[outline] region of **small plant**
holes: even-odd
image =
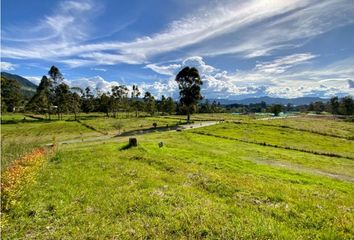
[[[122,131],[123,126],[122,122],[120,120],[114,123],[113,124],[113,128],[117,130],[118,130],[118,134],[120,135],[121,133],[121,129]]]

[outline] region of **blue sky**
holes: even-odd
[[[336,95],[354,95],[354,0],[262,0],[246,1],[151,0],[147,1],[139,0],[120,1],[110,0],[27,1],[21,0],[1,0],[1,70],[25,76],[36,84],[52,65],[56,65],[63,73],[67,83],[72,86],[87,87],[108,91],[112,85],[123,84],[129,86],[136,84],[144,91],[150,91],[157,97],[163,95],[177,97],[179,92],[173,78],[184,65],[197,67],[204,81],[202,92],[205,97],[211,99],[223,98],[234,99],[265,96],[293,98],[307,96],[330,97]]]

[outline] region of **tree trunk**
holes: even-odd
[[[190,120],[190,113],[188,109],[187,111],[187,121],[189,124]]]

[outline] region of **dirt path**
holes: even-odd
[[[283,117],[274,117],[260,118],[255,120],[259,120],[262,121],[273,120],[280,119],[293,118],[297,118],[300,116],[285,116]]]
[[[83,138],[79,139],[78,138],[61,141],[57,142],[60,144],[70,144],[84,142],[90,142],[106,140],[114,138],[141,135],[156,132],[175,131],[184,130],[182,131],[198,128],[205,127],[217,124],[220,122],[218,121],[207,121],[203,122],[193,123],[189,124],[179,125],[171,127],[152,128],[148,129],[140,129],[124,132],[123,133],[118,135],[116,134],[109,134],[101,136],[87,138]],[[52,143],[48,143],[44,145],[52,145]]]

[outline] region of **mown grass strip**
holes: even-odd
[[[83,126],[89,129],[97,132],[104,135],[108,135],[108,132],[106,132],[99,130],[96,128],[92,126],[82,122],[83,121],[81,121],[77,119],[76,122],[77,122]]]
[[[233,123],[238,124],[249,124],[265,126],[270,127],[276,128],[291,129],[297,131],[307,132],[319,135],[332,137],[349,140],[354,140],[354,138],[352,137],[346,137],[328,133],[321,132],[313,130],[298,128],[285,125],[280,125],[268,124],[252,122],[234,121],[232,121]]]
[[[270,144],[265,142],[252,141],[239,138],[229,137],[225,136],[221,136],[209,133],[201,132],[193,132],[191,133],[197,134],[215,137],[229,140],[233,140],[242,142],[247,143],[254,144],[262,146],[272,147],[277,148],[290,150],[308,153],[312,154],[325,156],[330,157],[336,157],[343,158],[347,159],[354,160],[354,158],[353,157],[345,156],[339,154],[327,152],[322,152],[311,150],[302,149],[289,146],[282,146],[274,144]]]

